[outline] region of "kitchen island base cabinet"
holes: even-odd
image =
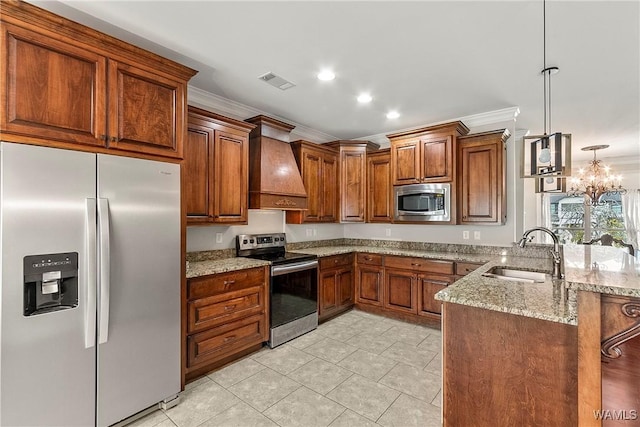
[[[505,426],[522,426],[569,427],[578,425],[577,418],[577,327],[575,326],[451,303],[443,303],[443,427],[464,426],[486,427]]]

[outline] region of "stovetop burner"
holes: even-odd
[[[291,263],[316,259],[317,255],[298,253],[286,252],[286,237],[284,233],[274,233],[272,234],[246,235],[238,235],[236,238],[236,255],[240,256],[269,261],[274,265]]]

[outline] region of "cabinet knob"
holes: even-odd
[[[421,264],[419,263],[411,263],[412,266],[421,266]]]
[[[103,141],[107,141],[108,137],[107,139],[107,135],[103,134],[101,136],[100,134],[100,139]]]
[[[227,342],[232,340],[236,338],[236,335],[232,335],[228,336],[224,338],[224,342]]]
[[[236,305],[227,305],[229,306],[225,306],[224,310],[227,311],[229,311],[235,309]]]
[[[223,284],[225,285],[223,286],[229,286],[234,284],[237,282],[234,280],[225,280]]]
[[[115,137],[111,137],[111,142],[117,142],[117,138]]]

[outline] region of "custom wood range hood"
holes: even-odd
[[[249,208],[258,209],[307,210],[307,196],[301,176],[289,142],[290,133],[294,126],[288,124],[263,115],[260,115],[244,120],[257,126],[250,132],[249,157]]]

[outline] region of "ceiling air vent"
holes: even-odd
[[[282,77],[278,76],[271,72],[268,72],[258,77],[261,80],[277,88],[282,90],[286,90],[295,86],[295,84],[286,80]]]

